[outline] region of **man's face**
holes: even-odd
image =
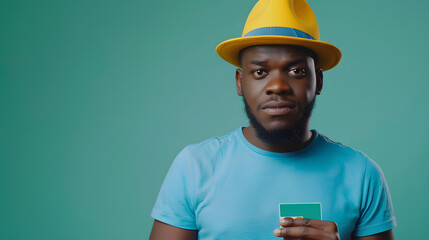
[[[321,70],[316,71],[313,53],[307,49],[293,46],[268,45],[266,46],[256,46],[250,47],[242,51],[241,55],[242,69],[237,69],[236,75],[237,91],[240,96],[243,96],[246,106],[246,110],[250,119],[252,127],[262,130],[269,133],[276,133],[289,132],[301,127],[300,131],[307,129],[309,119],[316,95],[321,91],[323,78]]]

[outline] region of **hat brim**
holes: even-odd
[[[322,41],[306,39],[294,37],[276,36],[269,35],[267,36],[257,36],[236,38],[224,41],[217,46],[216,51],[221,58],[234,65],[241,68],[239,57],[239,52],[243,49],[247,47],[259,45],[294,45],[307,48],[315,52],[318,58],[318,67],[325,71],[335,67],[339,62],[342,55],[340,50],[333,45]]]

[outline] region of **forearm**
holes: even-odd
[[[361,237],[354,237],[353,240],[394,240],[393,231],[391,230],[390,230],[377,234],[369,236]]]
[[[196,240],[197,238],[197,233],[199,233],[195,230],[191,230],[179,228],[175,227],[159,221],[155,220],[153,226],[151,234],[149,240],[163,240],[167,239],[172,240]]]

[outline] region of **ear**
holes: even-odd
[[[240,68],[236,69],[236,76],[235,74],[236,81],[236,85],[237,93],[239,96],[243,96],[242,87],[242,77],[243,73],[242,69],[238,69]]]
[[[322,91],[323,85],[323,73],[322,68],[321,70],[320,68],[316,70],[316,95],[320,95]]]

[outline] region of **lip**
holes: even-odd
[[[266,114],[274,116],[285,115],[291,112],[296,106],[293,102],[287,101],[270,101],[265,104],[263,104],[261,108],[263,112],[267,113]]]

